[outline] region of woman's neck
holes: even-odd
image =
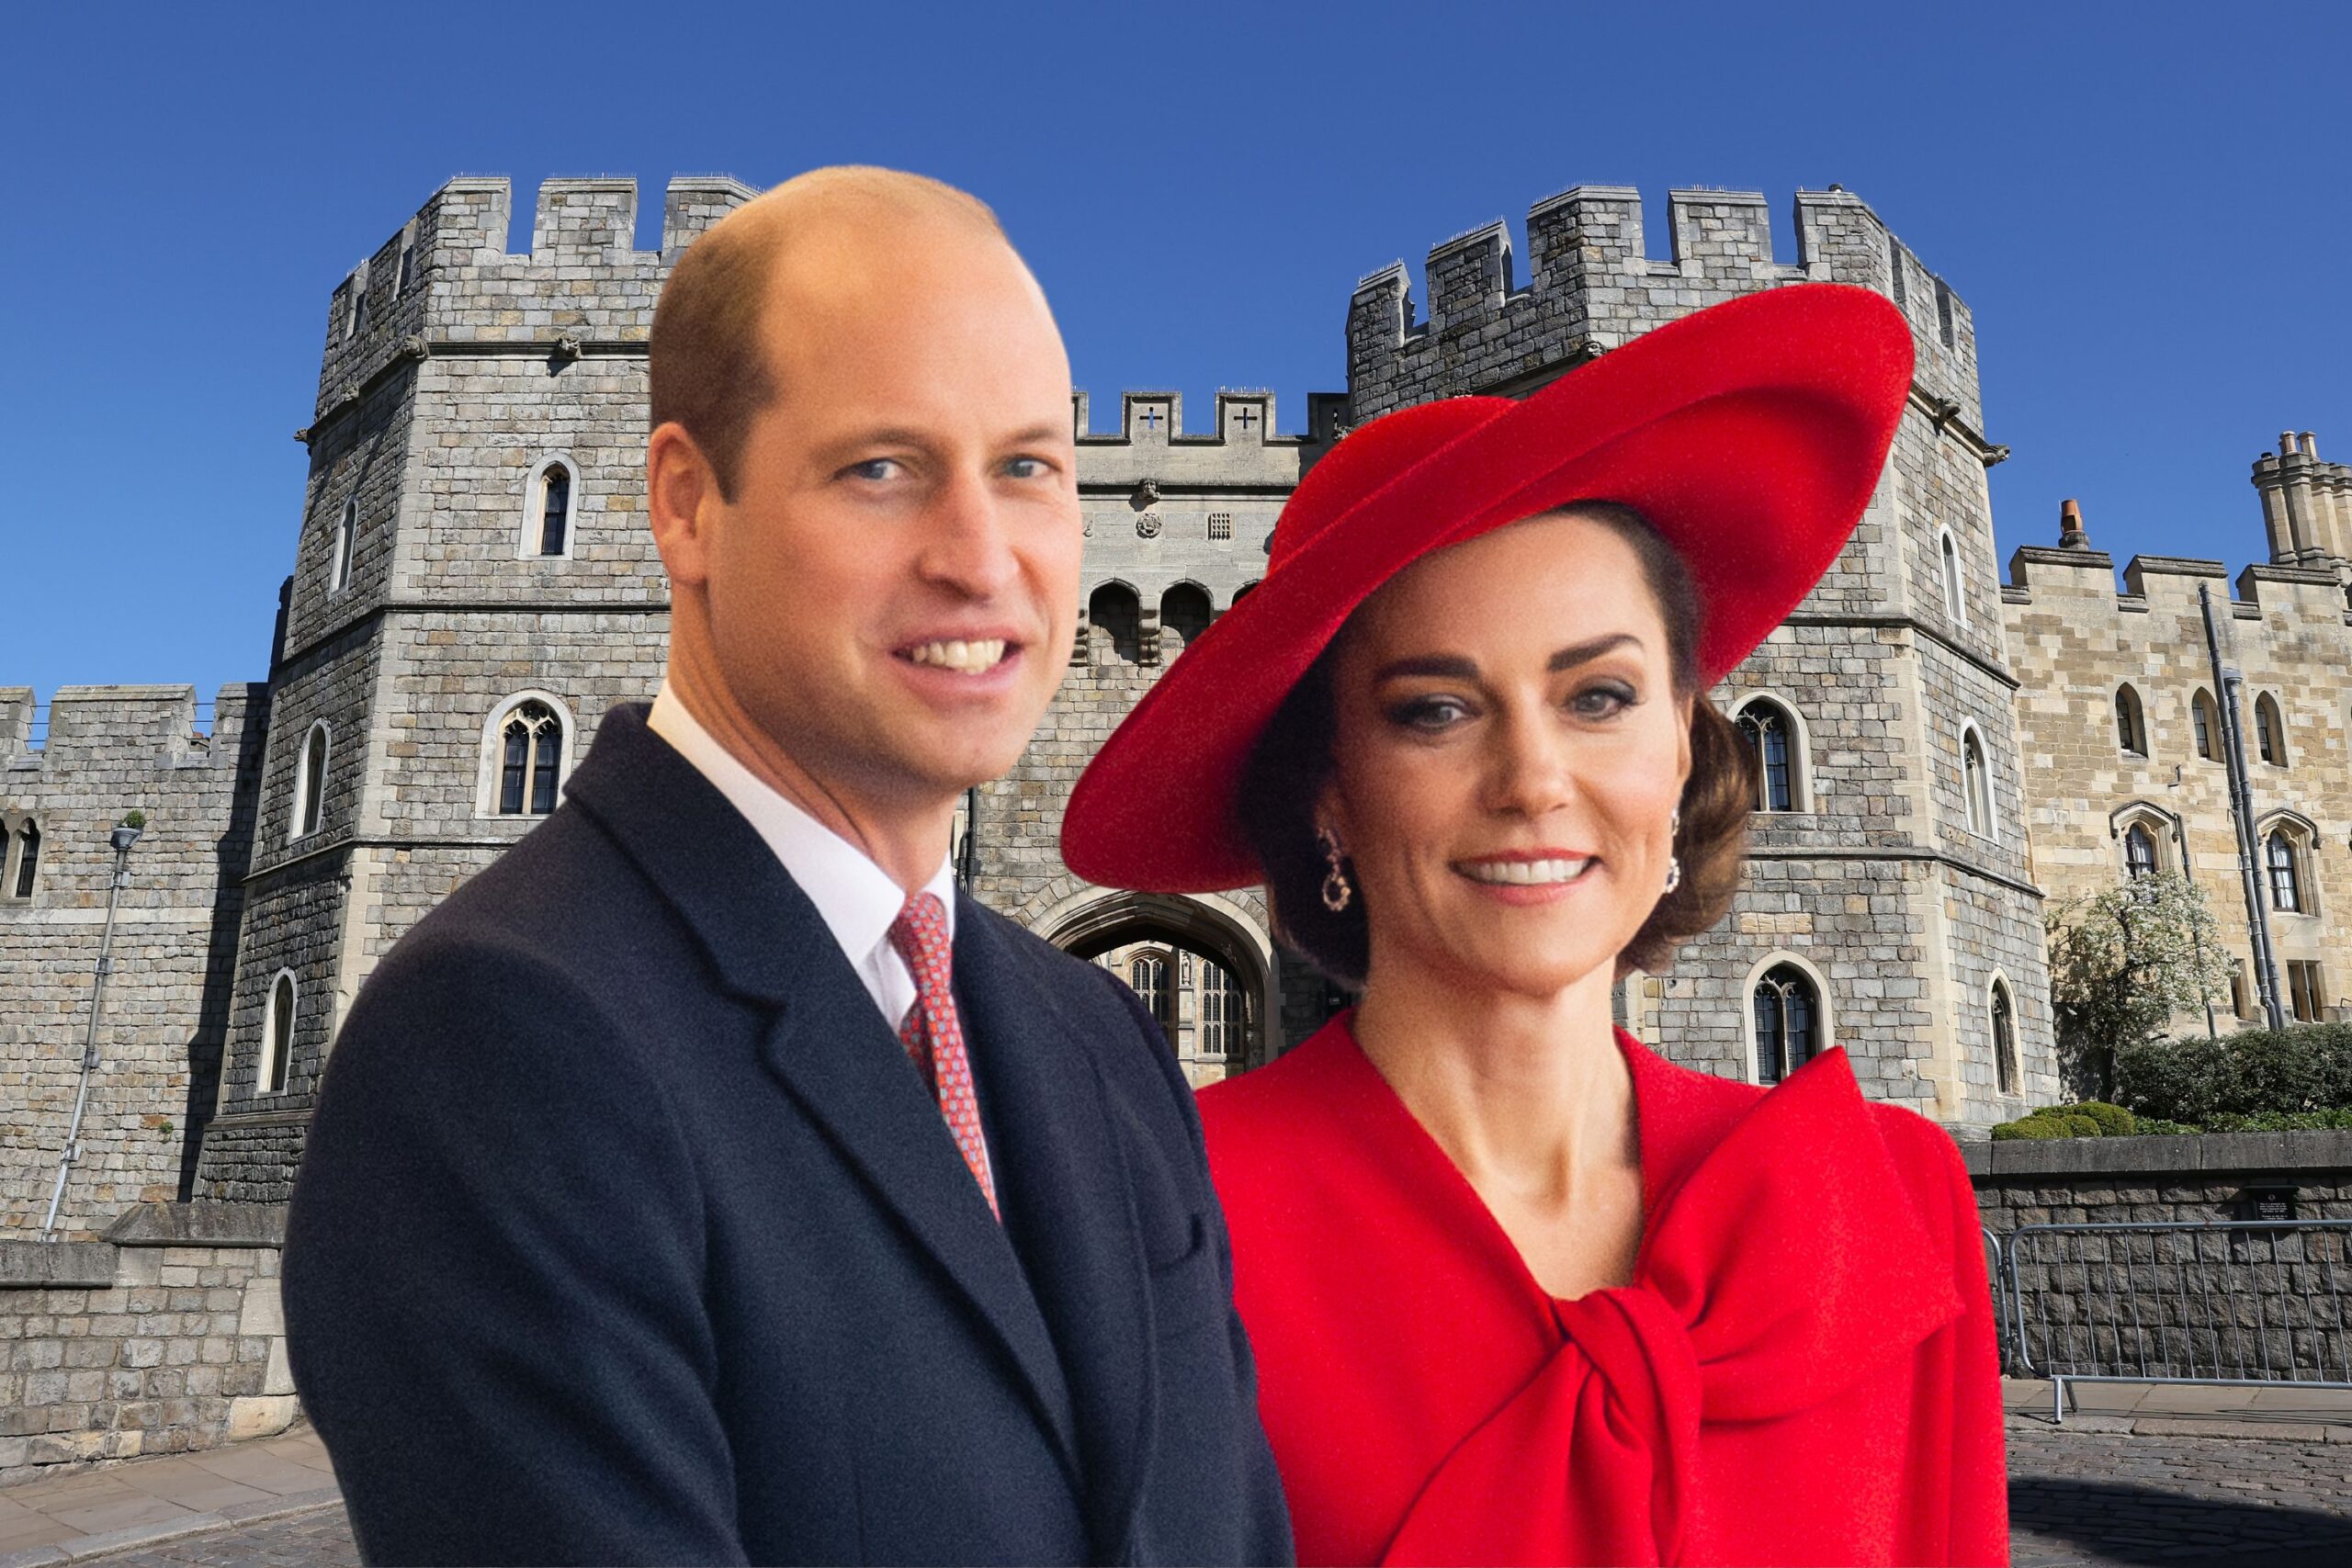
[[[1638,1142],[1631,1077],[1614,1038],[1611,1009],[1611,976],[1604,967],[1551,997],[1530,997],[1447,983],[1432,976],[1374,976],[1363,995],[1352,1027],[1359,1044],[1396,1093],[1482,1195],[1542,1209],[1574,1208],[1579,1194],[1638,1168]]]

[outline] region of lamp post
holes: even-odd
[[[78,1153],[78,1130],[85,1108],[92,1078],[99,1062],[97,1036],[111,965],[110,951],[120,892],[129,885],[128,854],[141,835],[144,815],[135,812],[109,834],[116,858],[99,955],[96,963],[88,1022],[80,1066],[76,1097],[42,1234],[43,1241],[54,1240],[57,1219],[71,1168]]]

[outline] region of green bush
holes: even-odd
[[[2217,1039],[2196,1037],[2127,1047],[2117,1055],[2118,1099],[2137,1114],[2208,1125],[2218,1116],[2308,1112],[2352,1108],[2352,1024],[2315,1024],[2278,1031],[2246,1031]]]
[[[2272,1132],[2324,1129],[2352,1129],[2352,1110],[2338,1109],[2299,1112],[2221,1113],[2209,1120],[2204,1130],[2213,1132]]]
[[[2132,1135],[2137,1129],[2133,1114],[2119,1106],[2095,1101],[2076,1105],[2043,1107],[2017,1121],[1995,1126],[1991,1136],[1999,1140]]]
[[[2191,1124],[2153,1117],[2135,1117],[2134,1135],[2177,1135],[2195,1134],[2205,1130]]]

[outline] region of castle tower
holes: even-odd
[[[344,281],[331,298],[305,502],[274,695],[218,1110],[203,1140],[200,1195],[267,1201],[288,1195],[322,1066],[344,1011],[376,960],[426,909],[539,820],[611,704],[650,696],[659,682],[667,629],[667,588],[642,512],[647,341],[659,288],[680,248],[752,192],[729,178],[676,178],[668,187],[661,250],[635,249],[637,188],[629,179],[550,179],[540,189],[528,254],[508,254],[510,186],[504,179],[452,179]]]
[[[1445,241],[1428,253],[1426,315],[1417,315],[1401,262],[1363,278],[1347,312],[1351,414],[1357,423],[1428,399],[1464,394],[1523,395],[1661,323],[1735,295],[1810,279],[1860,285],[1887,296],[1910,321],[1918,360],[1911,398],[1877,495],[1836,565],[1798,610],[1714,694],[1767,752],[1768,776],[1746,884],[1724,925],[1683,949],[1667,975],[1630,977],[1622,1006],[1629,1024],[1679,1060],[1734,1077],[1768,1078],[1809,1040],[1845,1044],[1868,1091],[1959,1125],[1996,1122],[2055,1092],[2040,904],[2027,852],[2020,756],[1984,472],[2007,454],[1984,435],[1973,321],[1966,305],[1853,196],[1835,189],[1795,197],[1796,258],[1774,257],[1765,198],[1750,192],[1670,191],[1668,255],[1650,255],[1637,191],[1581,186],[1534,204],[1526,220],[1531,277],[1516,281],[1509,231],[1500,220]]]

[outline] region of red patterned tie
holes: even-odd
[[[927,891],[910,897],[889,931],[890,940],[912,973],[918,997],[899,1029],[900,1041],[934,1095],[957,1145],[994,1214],[998,1210],[984,1145],[972,1076],[951,988],[951,945],[942,903]]]

